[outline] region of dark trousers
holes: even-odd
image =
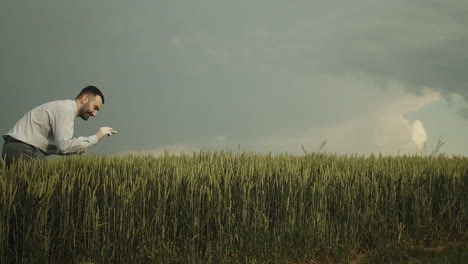
[[[14,139],[8,136],[3,145],[1,158],[5,160],[7,167],[16,160],[21,159],[25,160],[40,159],[45,159],[45,154],[38,148],[20,141]]]

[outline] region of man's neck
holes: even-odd
[[[79,116],[79,110],[81,106],[81,102],[77,99],[73,100],[75,101],[77,112],[76,110],[75,118]]]

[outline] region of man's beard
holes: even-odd
[[[87,121],[89,118],[90,114],[86,110],[88,107],[88,103],[84,104],[86,105],[83,105],[79,112],[79,116],[84,120]]]

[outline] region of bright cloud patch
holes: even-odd
[[[198,152],[201,148],[209,150],[223,150],[227,148],[235,152],[239,151],[243,152],[278,153],[302,154],[306,152],[349,153],[367,154],[378,153],[388,155],[415,154],[421,151],[427,141],[427,134],[423,124],[419,119],[413,122],[404,117],[408,113],[416,112],[426,105],[441,99],[440,94],[429,89],[425,90],[423,94],[417,95],[407,93],[406,86],[400,83],[385,83],[386,87],[383,91],[374,89],[382,83],[364,78],[354,78],[346,76],[337,78],[331,81],[322,83],[322,87],[333,89],[329,94],[317,94],[330,105],[321,112],[315,112],[311,111],[311,115],[321,115],[331,121],[322,125],[317,125],[312,121],[306,128],[275,131],[256,138],[233,138],[222,134],[200,141],[193,141],[187,144],[170,145],[141,151],[134,151],[129,153],[160,155],[167,151],[174,154]],[[352,118],[346,119],[338,119],[334,122],[335,116],[340,117],[341,111],[353,112]],[[364,111],[353,111],[362,105],[366,106]],[[354,97],[348,90],[359,91]],[[326,140],[326,144],[322,149],[320,145]],[[373,98],[372,102],[367,98]]]
[[[302,154],[301,145],[304,145],[308,152],[319,151],[320,143],[327,139],[327,144],[324,149],[328,152],[337,153],[357,153],[361,154],[380,153],[388,155],[409,154],[415,154],[422,150],[427,140],[427,134],[422,122],[418,120],[412,123],[405,118],[405,114],[417,111],[426,105],[440,99],[440,94],[434,91],[426,90],[424,94],[419,96],[405,93],[403,87],[393,86],[389,91],[400,91],[400,93],[385,102],[373,106],[368,112],[354,118],[328,126],[314,127],[302,132],[298,131],[296,134],[274,135],[261,138],[242,144],[250,150],[259,150],[277,152],[285,151],[291,153]],[[387,93],[381,97],[388,98]]]
[[[412,138],[413,142],[417,145],[420,150],[422,149],[427,141],[427,134],[423,124],[420,120],[417,120],[413,123],[412,128]]]

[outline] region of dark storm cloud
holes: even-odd
[[[373,76],[385,86],[385,82],[396,81],[403,83],[410,92],[420,95],[426,87],[440,92],[445,98],[454,93],[462,96],[468,103],[468,53],[466,49],[468,42],[468,2],[451,0],[442,2],[441,1],[358,1],[341,5],[323,4],[313,11],[311,3],[310,7],[311,16],[293,16],[269,28],[273,34],[258,46],[258,54],[264,53],[264,63],[297,70],[307,69],[311,71],[335,74],[356,74],[363,73]]]
[[[342,55],[343,60],[338,60],[345,69],[351,71],[357,71],[361,70],[381,77],[385,79],[391,78],[406,83],[412,92],[420,93],[425,86],[439,91],[445,96],[454,93],[462,95],[468,103],[468,53],[466,49],[468,45],[468,15],[468,3],[463,1],[406,1],[398,3],[393,1],[388,5],[376,10],[378,17],[367,21],[367,23],[356,16],[357,21],[361,21],[361,26],[349,34],[348,51]],[[371,17],[365,16],[368,20]]]

